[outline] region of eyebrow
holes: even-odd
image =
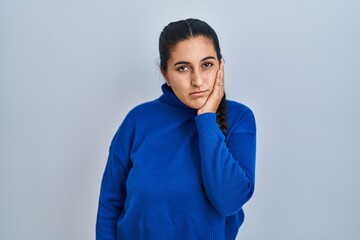
[[[182,64],[192,64],[189,62],[183,61],[179,61],[175,63],[174,66]],[[202,62],[207,60],[212,59],[216,60],[216,58],[212,56],[209,56],[204,58],[200,61]]]

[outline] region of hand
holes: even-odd
[[[217,73],[213,89],[206,102],[198,111],[197,113],[198,115],[209,112],[216,113],[217,110],[222,98],[224,95],[224,60],[221,60],[220,65],[220,67]]]

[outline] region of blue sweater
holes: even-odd
[[[254,116],[249,108],[239,103],[227,100],[228,133],[225,139],[217,124],[215,112],[197,115],[197,110],[189,108],[178,99],[170,89],[162,85],[163,94],[156,100],[139,105],[130,111],[114,136],[109,151],[109,155],[102,181],[96,227],[96,240],[103,240],[209,240],[234,240],[244,219],[243,206],[252,196],[254,189],[256,132]]]

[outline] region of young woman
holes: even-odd
[[[114,136],[110,147],[108,160],[102,182],[97,220],[96,233],[97,240],[144,240],[166,239],[173,240],[234,240],[244,219],[243,206],[252,196],[254,188],[256,135],[255,121],[252,111],[242,104],[224,99],[224,62],[221,55],[218,38],[214,30],[205,22],[195,19],[188,19],[171,23],[163,29],[159,39],[160,69],[166,82],[162,87],[163,94],[156,100],[139,105],[130,111]]]

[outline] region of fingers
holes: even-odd
[[[216,81],[216,85],[220,86],[219,87],[219,93],[222,97],[224,90],[224,60],[221,60],[220,65],[220,66],[217,77]]]
[[[198,115],[207,112],[216,112],[223,96],[224,96],[224,62],[225,61],[221,60],[219,69],[217,72],[214,83],[212,91],[203,107],[201,107],[198,111]]]
[[[219,85],[223,85],[224,81],[224,62],[225,61],[221,60],[218,72],[218,83]]]

